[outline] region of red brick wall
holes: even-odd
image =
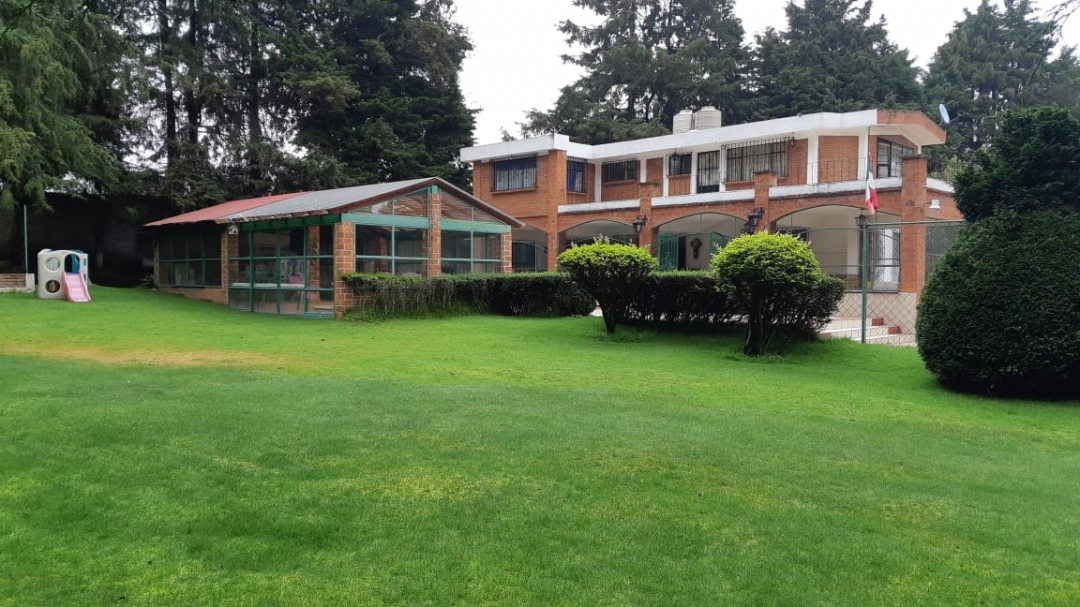
[[[670,196],[674,196],[689,195],[691,192],[691,175],[679,175],[677,176],[672,176],[668,178],[668,191]]]
[[[859,136],[821,136],[819,142],[818,157],[817,161],[818,183],[827,183],[856,180],[859,178],[858,172],[860,159],[859,154]]]
[[[355,226],[351,223],[341,222],[334,225],[334,317],[341,317],[348,309],[357,305],[355,293],[340,277],[344,273],[355,272],[356,267],[355,248]]]
[[[602,201],[611,201],[635,199],[639,197],[639,190],[638,181],[636,180],[613,182],[602,185]]]

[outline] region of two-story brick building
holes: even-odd
[[[661,269],[704,269],[717,246],[742,233],[766,229],[802,235],[809,241],[825,272],[844,278],[852,289],[860,288],[861,246],[860,220],[875,223],[959,218],[949,184],[929,177],[923,147],[944,143],[945,131],[920,112],[871,110],[839,114],[823,113],[721,127],[719,111],[709,108],[676,116],[672,135],[595,146],[578,144],[559,134],[463,148],[460,159],[473,163],[474,195],[528,225],[514,229],[513,264],[515,271],[554,269],[558,253],[574,243],[590,241],[598,235],[648,246],[659,259]],[[873,257],[868,279],[873,291],[918,294],[925,280],[926,230],[874,229],[867,247]],[[872,218],[865,215],[867,171],[872,169],[880,208]]]

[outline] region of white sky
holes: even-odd
[[[553,106],[561,88],[577,79],[581,75],[576,67],[561,63],[560,54],[573,54],[556,25],[566,18],[577,23],[594,23],[597,18],[592,12],[574,7],[570,0],[454,0],[457,11],[455,21],[467,27],[475,49],[465,61],[461,83],[468,107],[479,110],[475,136],[479,144],[500,141],[500,126],[516,136],[526,111],[532,108],[547,110]],[[963,18],[963,9],[975,10],[980,0],[875,0],[872,9],[872,20],[885,16],[891,41],[908,50],[918,66],[925,68],[938,46],[942,44],[955,23]],[[786,29],[785,0],[736,0],[736,14],[742,20],[747,42],[770,25],[780,30]],[[1078,12],[1066,25],[1063,35],[1064,43],[1080,46],[1080,16]],[[1034,0],[1035,14],[1042,18],[1042,11],[1055,5],[1057,0]]]

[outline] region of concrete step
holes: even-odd
[[[900,346],[916,346],[916,340],[914,335],[902,334],[900,327],[886,324],[884,318],[866,318],[867,328],[866,343]],[[833,338],[848,339],[862,342],[862,319],[858,317],[835,317],[818,333],[824,338]]]

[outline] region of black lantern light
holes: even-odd
[[[636,218],[632,221],[632,225],[636,234],[640,234],[641,231],[647,222],[647,216],[641,216]]]
[[[747,215],[746,233],[753,233],[756,229],[765,213],[764,209],[760,207],[752,209]]]
[[[857,226],[861,230],[865,227],[868,220],[868,216],[864,213],[860,213],[855,219]]]

